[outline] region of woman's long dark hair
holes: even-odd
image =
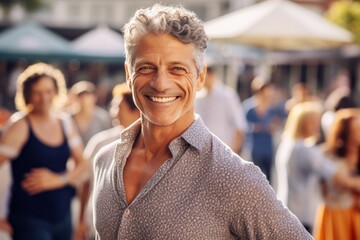
[[[358,117],[360,113],[359,109],[342,109],[335,113],[335,119],[326,142],[326,148],[327,152],[341,158],[346,157],[348,149],[347,147],[349,143],[350,136],[352,133],[350,128],[351,122],[355,120],[356,117]],[[357,174],[360,174],[360,145],[358,148],[357,170]]]

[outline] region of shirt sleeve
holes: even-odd
[[[254,110],[255,112],[254,108],[250,108],[245,112],[245,116],[247,124],[247,130],[249,133],[253,132],[254,128],[255,128],[255,124],[257,124],[255,113]]]
[[[309,148],[310,152],[309,156],[311,156],[310,163],[313,170],[323,178],[327,180],[331,179],[333,177],[337,170],[337,166],[335,162],[331,160],[321,151],[317,145],[315,145]]]
[[[308,233],[296,217],[283,205],[281,201],[277,199],[275,194],[265,177],[258,168],[249,163],[244,171],[246,172],[245,177],[242,182],[237,183],[243,186],[240,188],[244,190],[233,200],[238,202],[238,203],[233,211],[232,232],[240,239],[302,239],[312,239],[311,235]]]

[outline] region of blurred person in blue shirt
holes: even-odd
[[[271,82],[266,80],[259,76],[253,79],[251,86],[254,95],[244,104],[246,118],[248,126],[248,132],[247,136],[248,146],[250,148],[251,158],[255,165],[259,166],[262,171],[266,176],[269,182],[271,182],[271,174],[273,162],[274,151],[275,145],[274,147],[273,136],[274,132],[282,126],[283,116],[278,110],[274,103],[275,96],[274,95],[274,86]]]

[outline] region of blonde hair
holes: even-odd
[[[117,97],[121,97],[125,94],[128,93],[132,93],[131,89],[128,86],[126,82],[123,83],[119,84],[118,84],[113,88],[112,93],[113,98]]]
[[[21,73],[17,79],[17,88],[15,98],[15,105],[18,110],[27,110],[29,106],[30,91],[32,84],[42,77],[49,77],[53,79],[57,90],[57,94],[54,100],[54,107],[62,107],[66,100],[67,96],[67,92],[65,80],[63,75],[60,70],[55,68],[49,64],[41,63],[36,63],[28,67]]]
[[[138,110],[135,104],[132,96],[132,92],[126,82],[124,83],[118,84],[114,87],[112,92],[113,98],[114,99],[124,98],[123,99],[128,105],[132,111],[137,110]]]
[[[284,130],[284,137],[285,137],[296,140],[295,139],[303,138],[303,133],[307,119],[312,115],[315,114],[321,114],[322,112],[322,107],[318,102],[312,101],[308,101],[310,102],[305,102],[296,104],[291,110],[287,119]],[[312,136],[308,136],[306,137],[310,137]]]

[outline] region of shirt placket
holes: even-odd
[[[177,140],[170,145],[170,149],[174,157],[168,160],[163,164],[160,167],[156,172],[149,180],[133,201],[129,204],[127,203],[126,198],[123,177],[123,171],[126,163],[126,159],[129,154],[124,154],[124,160],[123,158],[120,165],[118,168],[118,176],[119,176],[118,180],[120,187],[119,191],[122,201],[122,205],[123,203],[122,209],[124,209],[121,222],[119,228],[119,237],[126,235],[127,228],[131,228],[131,218],[135,217],[133,213],[137,206],[137,203],[143,199],[161,180],[184,154],[187,148],[186,145],[181,144],[180,140]]]

